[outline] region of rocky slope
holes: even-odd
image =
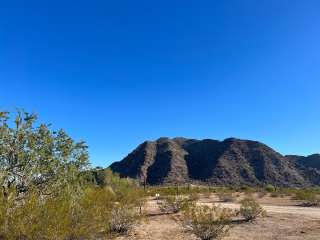
[[[306,157],[298,156],[284,156],[262,143],[254,141],[231,138],[220,141],[208,139],[202,140],[179,138],[170,139],[168,138],[161,138],[156,141],[147,141],[138,146],[134,151],[121,161],[113,163],[110,167],[114,172],[118,172],[123,177],[128,177],[135,178],[153,185],[158,184],[192,183],[203,182],[222,185],[254,185],[271,184],[281,186],[305,186],[320,185],[320,155],[317,154]]]

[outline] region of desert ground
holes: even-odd
[[[223,239],[228,240],[315,240],[320,240],[320,208],[310,207],[301,207],[299,201],[292,200],[288,197],[282,197],[273,198],[269,196],[265,196],[261,198],[256,197],[258,201],[267,212],[267,216],[263,218],[259,218],[254,222],[234,224],[231,229],[229,236]],[[146,215],[146,219],[142,223],[138,225],[127,236],[120,237],[116,240],[198,240],[193,234],[186,232],[178,220],[179,214],[162,214],[158,207],[157,202],[154,198],[150,198],[147,202],[145,209]],[[212,195],[201,195],[198,204],[205,204],[209,205],[216,204],[226,208],[239,209],[239,202],[243,196],[239,195],[233,202],[220,202],[217,196]]]

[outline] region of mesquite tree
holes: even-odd
[[[75,142],[63,129],[56,132],[51,130],[49,124],[36,124],[37,115],[18,110],[14,119],[12,120],[11,115],[7,112],[0,112],[0,185],[2,188],[2,193],[5,197],[11,192],[15,192],[17,197],[23,197],[30,190],[37,192],[40,196],[51,195],[64,191],[76,191],[81,183],[80,177],[82,171],[88,169],[88,152],[85,142]]]

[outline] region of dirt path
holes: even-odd
[[[135,236],[131,239],[138,240],[142,240],[140,239],[147,240],[187,240],[196,239],[194,238],[193,238],[182,229],[181,225],[177,223],[173,218],[172,220],[172,216],[166,215],[156,215],[158,216],[153,216],[148,219],[147,223],[137,228],[135,232]]]

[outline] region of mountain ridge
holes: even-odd
[[[244,140],[236,138],[228,138],[222,141],[210,139],[205,139],[201,140],[184,138],[181,137],[171,138],[162,137],[154,141],[145,141],[121,161],[111,164],[110,167],[113,171],[118,173],[123,177],[128,177],[137,179],[141,182],[145,181],[149,184],[154,185],[164,184],[207,183],[219,185],[258,185],[271,184],[279,186],[298,187],[320,185],[320,154],[314,154],[309,156],[287,155],[283,155],[273,149],[265,144],[258,141],[248,140]]]

